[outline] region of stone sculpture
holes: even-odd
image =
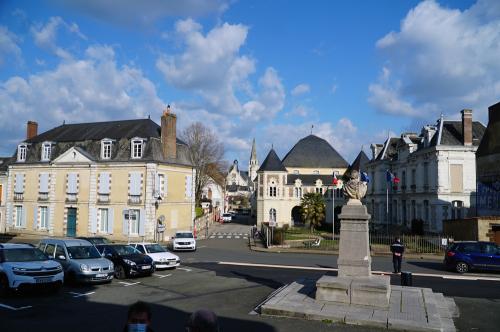
[[[348,205],[350,200],[354,200],[358,201],[365,197],[367,190],[367,183],[360,180],[359,171],[353,170],[350,174],[348,182],[344,185],[343,190],[344,196],[349,199]],[[353,203],[355,202],[351,202],[351,204]]]

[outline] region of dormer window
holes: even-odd
[[[319,174],[319,170],[315,170],[314,169],[313,174],[317,175],[315,174]]]
[[[143,154],[144,139],[138,138],[134,138],[131,142],[131,158],[133,159],[137,159],[142,158]]]
[[[41,157],[41,161],[50,161],[51,155],[51,151],[52,143],[48,142],[44,142],[42,145]]]
[[[112,153],[112,140],[108,139],[105,139],[101,141],[101,158],[104,159],[111,159]]]
[[[17,159],[18,162],[22,162],[26,161],[27,150],[27,146],[26,144],[22,144],[18,146],[18,150]]]

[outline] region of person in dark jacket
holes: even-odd
[[[396,240],[392,243],[391,248],[392,255],[393,257],[393,261],[394,273],[400,273],[401,271],[401,264],[403,255],[405,248],[403,244],[401,243],[400,238],[396,238]]]
[[[191,314],[186,325],[186,332],[219,332],[219,328],[218,319],[217,315],[212,311],[204,309],[200,309]]]
[[[146,302],[138,301],[130,306],[128,311],[127,320],[127,325],[124,327],[123,332],[153,332],[150,326],[151,322],[151,308]]]

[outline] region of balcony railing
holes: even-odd
[[[98,202],[101,203],[109,203],[110,200],[109,195],[110,194],[98,194]]]
[[[78,198],[77,199],[77,195],[76,193],[74,194],[69,194],[69,192],[66,196],[66,202],[77,202]]]
[[[48,201],[49,199],[49,194],[47,193],[39,193],[38,197],[38,201]]]
[[[141,196],[139,195],[129,195],[128,203],[131,204],[141,204]]]
[[[24,193],[14,193],[14,201],[23,201],[24,197]]]

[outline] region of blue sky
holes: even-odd
[[[24,136],[26,120],[36,120],[41,131],[66,123],[150,117],[158,122],[165,104],[171,104],[178,117],[178,131],[198,120],[213,128],[225,142],[227,160],[239,159],[244,166],[248,161],[252,138],[256,137],[259,160],[263,160],[272,144],[281,157],[300,139],[311,132],[326,139],[351,163],[363,145],[367,153],[371,143],[384,141],[388,134],[397,135],[403,131],[419,131],[422,124],[435,122],[442,112],[446,118],[458,118],[460,109],[472,108],[474,118],[487,123],[487,107],[500,100],[500,3],[494,0],[472,1],[260,1],[188,0],[182,1],[84,0],[0,1],[0,155],[11,155]]]

